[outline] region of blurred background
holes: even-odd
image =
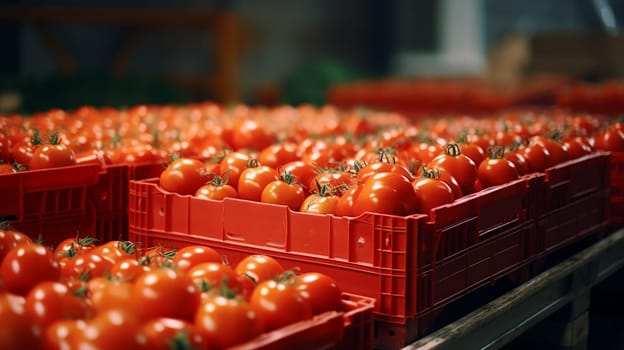
[[[349,90],[354,82],[406,80],[456,86],[523,87],[542,88],[569,82],[601,82],[620,78],[624,73],[624,40],[617,25],[624,23],[624,0],[534,0],[512,1],[488,0],[326,0],[304,1],[272,0],[257,1],[143,0],[122,1],[118,0],[3,0],[0,4],[0,113],[31,113],[52,108],[74,108],[84,104],[119,107],[145,103],[186,103],[196,101],[213,100],[228,104],[240,102],[251,104],[350,103]],[[374,84],[371,94],[380,93]]]

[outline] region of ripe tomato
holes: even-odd
[[[308,302],[312,308],[312,312],[316,315],[328,311],[340,311],[342,308],[342,293],[334,279],[324,274],[315,272],[302,273],[296,277],[296,286],[299,292]]]
[[[260,282],[267,280],[272,280],[283,273],[284,269],[278,261],[271,257],[264,255],[251,255],[246,257],[237,264],[235,268],[235,272],[240,275],[247,275],[257,284]]]
[[[160,350],[181,349],[207,349],[208,345],[207,341],[197,330],[194,324],[182,320],[170,318],[157,318],[142,324],[140,332],[141,338],[142,348],[146,350]]]
[[[20,167],[15,165],[9,164],[5,164],[7,163],[0,162],[0,174],[10,174],[18,172],[19,168]]]
[[[298,152],[298,148],[296,144],[291,142],[285,142],[273,144],[267,147],[260,151],[258,155],[258,160],[260,164],[274,168],[280,167],[290,162],[295,161],[299,159]]]
[[[111,267],[110,273],[111,277],[118,280],[130,282],[134,281],[144,273],[151,270],[151,266],[148,264],[143,264],[138,260],[134,258],[127,258],[129,259],[124,259],[117,262]]]
[[[248,153],[238,152],[230,152],[225,155],[222,159],[220,163],[220,173],[223,178],[227,179],[227,183],[233,187],[238,189],[238,183],[240,175],[244,169],[246,169],[248,163],[252,157]]]
[[[96,313],[101,313],[107,310],[117,309],[126,310],[132,310],[134,304],[132,297],[133,285],[129,282],[118,280],[112,280],[106,277],[97,277],[90,279],[87,283],[87,289],[92,306],[93,311]]]
[[[259,283],[256,287],[251,296],[250,303],[252,309],[256,312],[259,324],[263,332],[268,332],[293,323],[312,318],[313,314],[309,301],[302,296],[293,281],[288,281],[280,282],[273,280],[268,280]]]
[[[491,151],[489,157],[480,164],[478,172],[478,178],[482,186],[485,188],[504,184],[512,181],[518,179],[519,174],[514,163],[509,160],[504,158],[503,155],[504,150],[503,146],[499,146],[499,148]]]
[[[192,321],[200,301],[200,294],[191,277],[184,273],[167,268],[160,268],[145,273],[134,282],[131,297],[134,309],[138,318],[144,321],[160,317],[165,317],[178,318],[183,320]]]
[[[355,180],[351,173],[344,171],[337,171],[330,170],[326,171],[323,171],[316,175],[308,185],[308,190],[312,193],[320,194],[323,186],[327,187],[323,190],[328,194],[339,196],[355,182]]]
[[[71,349],[70,344],[76,344],[77,339],[81,337],[87,325],[86,320],[67,320],[63,319],[54,322],[48,327],[42,335],[42,348],[46,350],[58,350]]]
[[[417,199],[410,181],[405,177],[397,173],[389,172],[374,174],[366,182],[361,185],[361,189],[357,197],[354,201],[353,210],[353,214],[356,216],[366,212],[395,215],[409,215],[417,212]]]
[[[121,260],[132,258],[136,258],[136,246],[134,243],[127,241],[123,241],[113,240],[93,248],[90,251],[91,254],[99,255],[99,256],[112,262],[113,264]]]
[[[44,144],[37,147],[34,149],[29,165],[31,170],[68,166],[76,164],[76,157],[74,151],[67,145],[58,141],[58,134],[54,134],[49,144]]]
[[[550,156],[550,167],[567,161],[569,157],[567,149],[564,144],[560,143],[560,142],[550,138],[542,136],[537,136],[532,139],[534,143],[540,143],[547,149]]]
[[[232,142],[232,146],[235,150],[248,149],[262,149],[274,143],[276,139],[274,135],[268,132],[262,127],[258,121],[251,119],[244,119],[237,123],[233,129]]]
[[[63,319],[81,319],[86,318],[91,309],[85,296],[73,291],[64,284],[59,282],[47,281],[38,284],[31,289],[27,295],[25,301],[25,310],[31,315],[34,322],[43,330],[44,330],[55,321]]]
[[[30,245],[19,245],[10,250],[4,258],[0,267],[0,276],[7,291],[21,295],[26,295],[30,289],[39,283],[45,281],[55,281],[59,279],[61,269],[54,253],[44,246],[36,244]]]
[[[19,296],[3,292],[0,292],[0,318],[2,321],[2,327],[0,327],[0,349],[9,349],[13,350],[30,349],[35,349],[39,348],[39,336],[42,330],[34,322],[31,315],[25,309],[25,297]]]
[[[140,349],[141,344],[140,333],[141,326],[138,320],[131,312],[126,310],[114,309],[97,314],[94,318],[88,321],[82,332],[71,338],[69,349],[91,349],[108,350],[131,349]]]
[[[261,329],[257,319],[256,312],[247,302],[236,299],[229,299],[222,296],[207,297],[199,307],[194,322],[197,332],[203,336],[207,341],[210,347],[221,349],[228,348],[244,342],[256,337],[261,333]],[[296,312],[296,310],[283,310],[287,313]]]
[[[172,263],[181,270],[187,270],[200,263],[213,262],[218,263],[222,262],[222,257],[216,250],[210,247],[201,245],[190,245],[184,247],[177,251],[175,255],[172,259]]]
[[[454,198],[453,192],[449,185],[438,179],[437,180],[431,171],[430,174],[424,174],[426,175],[413,181],[412,183],[417,200],[417,211],[420,213],[428,214],[433,208],[453,202]]]
[[[543,172],[547,168],[548,168],[552,165],[549,152],[547,148],[543,145],[539,143],[533,143],[523,148],[522,154],[525,158],[528,164],[529,172]]]
[[[199,187],[206,183],[206,169],[204,163],[196,159],[184,158],[180,158],[171,163],[160,176],[160,186],[167,191],[184,195],[193,195]]]
[[[109,274],[115,262],[94,253],[90,252],[85,254],[81,254],[71,259],[62,267],[61,276],[63,280],[74,279],[83,279],[87,280],[96,277],[102,277]]]
[[[261,196],[261,202],[267,203],[284,205],[288,206],[291,210],[296,211],[298,210],[305,199],[305,192],[302,186],[294,181],[296,181],[294,176],[288,172],[284,172],[279,179],[271,182],[263,189]]]
[[[314,193],[305,198],[299,210],[303,212],[321,214],[334,214],[340,197],[327,193],[328,191],[326,185],[322,185],[319,194]]]
[[[239,198],[239,194],[235,188],[227,184],[220,176],[216,175],[210,182],[202,186],[195,192],[194,196],[200,198],[215,200],[222,200],[227,197],[228,198]]]
[[[8,227],[0,225],[0,263],[4,259],[5,255],[13,248],[19,245],[32,245],[33,243],[31,239],[26,235],[18,231],[12,229]]]
[[[340,196],[335,208],[334,213],[337,216],[354,216],[354,205],[355,201],[359,195],[362,187],[358,185],[354,185]]]
[[[437,156],[427,164],[427,168],[439,168],[446,169],[457,180],[464,195],[472,193],[475,182],[477,178],[477,167],[473,160],[460,153],[460,147],[456,144],[448,144],[445,150],[445,153]]]
[[[463,193],[459,184],[455,178],[451,174],[451,173],[444,169],[431,169],[434,173],[437,178],[445,183],[451,188],[453,195],[454,199],[458,199],[458,198],[462,197]]]
[[[393,164],[386,162],[373,162],[375,163],[370,163],[358,169],[356,164],[357,178],[361,183],[366,181],[369,177],[375,174],[382,172],[395,172],[406,177],[408,179],[412,179],[412,175],[408,169],[401,165],[397,164]]]
[[[296,181],[302,184],[310,184],[313,179],[317,174],[317,168],[311,163],[307,163],[299,160],[286,163],[279,169],[284,173],[289,172],[295,177]],[[309,193],[312,188],[305,188],[306,192]]]
[[[201,292],[219,296],[223,281],[227,283],[226,285],[229,291],[236,293],[242,291],[242,289],[238,282],[238,274],[231,267],[221,263],[211,262],[207,262],[198,264],[189,269],[187,273],[191,278],[196,286],[199,286]]]
[[[238,191],[240,198],[255,201],[260,201],[263,189],[270,183],[276,180],[277,176],[277,171],[272,167],[265,165],[260,165],[252,160],[248,163],[248,167],[241,172],[238,183]]]
[[[473,143],[467,144],[460,144],[460,149],[461,153],[472,160],[477,167],[479,166],[481,162],[485,159],[486,155],[485,151],[482,147],[478,145]]]
[[[614,124],[608,127],[604,130],[600,132],[595,136],[594,143],[594,147],[598,150],[603,150],[616,152],[620,152],[624,151],[624,131]]]
[[[514,164],[519,175],[525,175],[529,173],[529,166],[525,157],[520,151],[516,150],[511,150],[504,153],[503,158],[510,161]]]
[[[79,253],[88,251],[96,246],[96,239],[87,236],[82,238],[78,237],[72,238],[67,238],[62,241],[55,247],[54,252],[55,254],[66,255],[71,255],[73,256]]]
[[[589,142],[586,138],[582,137],[575,137],[565,141],[564,144],[568,151],[569,159],[576,159],[593,152],[593,149]]]

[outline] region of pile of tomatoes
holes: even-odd
[[[159,247],[146,249],[130,242],[112,241],[101,244],[90,238],[69,238],[55,247],[48,247],[34,242],[22,233],[6,227],[0,231],[0,340],[1,349],[221,349],[250,341],[263,334],[331,310],[342,311],[341,291],[332,278],[323,274],[311,272],[297,274],[286,270],[275,260],[265,255],[249,255],[235,265],[224,264],[222,256],[208,246],[190,245],[178,250]]]

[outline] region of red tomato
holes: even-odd
[[[344,193],[342,195],[339,199],[336,205],[334,212],[335,216],[354,216],[354,207],[355,201],[359,195],[362,187],[358,185],[354,185]]]
[[[30,349],[35,349],[39,348],[39,336],[42,330],[34,322],[31,315],[25,309],[25,299],[24,297],[2,292],[0,294],[0,318],[2,321],[2,327],[0,327],[0,349],[9,349],[13,350]]]
[[[550,162],[551,166],[553,166],[567,161],[569,157],[567,149],[564,144],[549,138],[545,137],[538,137],[533,138],[534,142],[542,144],[548,151],[550,158]]]
[[[197,190],[200,187],[206,183],[206,169],[204,163],[196,159],[184,158],[180,158],[171,163],[160,176],[160,186],[167,191],[184,195],[193,195]]]
[[[460,186],[456,179],[452,176],[450,172],[444,169],[431,169],[434,173],[437,178],[445,183],[451,188],[453,195],[454,199],[457,199],[463,196],[463,193]]]
[[[315,272],[309,272],[298,275],[296,279],[296,286],[300,294],[307,300],[311,307],[314,315],[329,311],[338,311],[342,310],[342,293],[335,280],[332,278],[324,274]]]
[[[19,245],[32,245],[33,243],[31,239],[26,235],[18,231],[11,229],[7,227],[2,229],[0,225],[0,263],[4,259],[5,255],[13,248]]]
[[[287,163],[295,161],[299,159],[298,153],[298,149],[297,145],[291,142],[284,142],[271,145],[265,148],[259,153],[258,157],[258,161],[263,165],[268,166],[272,168],[277,168],[282,166]]]
[[[358,195],[354,202],[353,213],[356,216],[366,212],[395,215],[409,215],[417,212],[417,199],[410,181],[405,177],[397,173],[389,172],[375,174],[362,184]]]
[[[445,204],[448,204],[454,201],[454,197],[452,189],[443,181],[433,178],[433,175],[428,175],[429,177],[422,177],[415,180],[412,183],[417,200],[417,211],[420,213],[428,214],[432,209]]]
[[[223,178],[226,179],[228,184],[235,188],[238,188],[238,183],[240,175],[245,168],[246,170],[248,162],[252,159],[250,155],[246,153],[240,152],[230,152],[223,157],[220,163],[220,173]]]
[[[200,263],[213,262],[218,263],[222,262],[222,257],[216,250],[207,246],[199,245],[189,245],[191,246],[186,246],[177,251],[171,262],[182,270],[187,270]]]
[[[141,263],[140,261],[134,258],[127,258],[129,259],[124,259],[117,262],[111,267],[110,274],[113,278],[118,280],[130,282],[134,281],[144,273],[151,270],[150,265]]]
[[[514,164],[519,175],[524,175],[529,173],[529,166],[525,157],[520,151],[510,151],[504,153],[503,158],[510,161]]]
[[[295,178],[296,182],[303,184],[310,184],[313,179],[317,174],[317,167],[316,167],[310,163],[308,163],[301,161],[294,161],[286,163],[280,169],[283,173],[290,172]],[[306,188],[305,190],[309,193],[312,188]]]
[[[575,137],[565,141],[564,144],[568,151],[569,159],[575,159],[587,155],[593,152],[593,149],[585,137]]]
[[[471,159],[478,168],[481,162],[485,159],[486,155],[484,149],[480,146],[476,144],[470,143],[472,144],[461,144],[460,147],[461,154],[462,154]]]
[[[268,280],[259,283],[256,287],[251,296],[250,303],[252,309],[256,312],[259,324],[263,332],[268,332],[293,323],[312,318],[313,314],[311,306],[308,300],[304,298],[298,290],[295,284],[286,282],[278,282],[274,280]]]
[[[3,174],[10,174],[18,172],[18,170],[19,168],[14,165],[10,164],[0,163],[0,175]]]
[[[99,255],[99,256],[112,262],[113,264],[121,260],[132,258],[136,258],[136,246],[134,243],[127,241],[123,241],[113,240],[93,248],[90,251],[91,254]]]
[[[351,186],[355,181],[351,173],[343,171],[323,171],[315,176],[312,181],[308,185],[309,192],[320,194],[322,186],[326,186],[325,193],[339,196]]]
[[[193,320],[195,313],[200,302],[200,294],[191,277],[184,273],[165,268],[161,268],[147,272],[137,279],[133,286],[131,297],[134,309],[138,318],[144,321],[160,317],[166,317],[177,318],[189,321]]]
[[[528,164],[529,172],[542,172],[551,166],[550,154],[547,148],[543,145],[538,143],[534,143],[527,146],[523,149],[522,154],[525,158]]]
[[[7,291],[21,295],[26,295],[28,291],[40,282],[49,281],[55,281],[59,279],[61,270],[60,266],[53,252],[44,246],[36,244],[30,245],[24,245],[23,244],[15,247],[8,252],[2,261],[0,268],[0,276]]]
[[[340,197],[333,195],[325,193],[321,189],[321,193],[317,194],[312,194],[305,198],[299,210],[303,212],[321,214],[334,214]]]
[[[206,262],[194,266],[187,271],[187,273],[191,278],[196,286],[200,287],[201,292],[208,292],[208,294],[219,295],[224,281],[227,283],[228,292],[234,292],[232,293],[242,292],[242,289],[238,282],[238,274],[230,267],[221,263],[211,262]]]
[[[446,169],[457,180],[464,195],[472,193],[475,182],[477,178],[477,167],[472,159],[460,153],[460,147],[455,144],[448,144],[445,150],[445,153],[437,156],[427,164],[427,168],[439,168]]]
[[[54,252],[55,254],[75,256],[79,253],[88,251],[96,246],[96,239],[88,236],[82,238],[78,237],[65,239],[55,247]]]
[[[86,298],[77,294],[65,285],[59,282],[47,281],[38,284],[32,288],[26,296],[25,305],[26,312],[30,314],[35,322],[43,331],[54,322],[58,320],[67,319],[73,320],[86,318],[90,310],[88,302]]]
[[[142,324],[140,333],[142,334],[141,341],[144,350],[162,350],[181,349],[207,349],[208,345],[207,341],[197,330],[194,324],[186,321],[170,318],[157,318]]]
[[[140,333],[141,326],[138,320],[130,311],[117,309],[113,310],[108,310],[97,315],[92,319],[88,321],[83,331],[71,339],[69,348],[74,349],[89,349],[108,350],[131,349],[140,349],[141,344]]]
[[[276,180],[278,174],[276,170],[270,166],[262,165],[252,162],[250,162],[248,167],[241,172],[238,183],[238,191],[240,198],[255,201],[260,201],[261,199],[262,192],[268,184]]]
[[[78,338],[81,337],[87,325],[86,320],[58,320],[53,323],[47,328],[42,336],[42,348],[46,350],[59,350],[70,349],[72,344],[76,344]]]
[[[114,262],[90,251],[89,253],[76,256],[67,262],[62,268],[61,275],[64,280],[75,278],[80,279],[88,279],[96,277],[103,277],[110,273],[111,270],[115,263]]]
[[[225,198],[239,198],[239,194],[235,188],[229,185],[223,181],[221,177],[217,175],[208,183],[202,186],[195,192],[194,196],[200,198],[215,200],[222,200]]]
[[[134,303],[132,299],[133,285],[129,282],[117,280],[111,280],[106,277],[97,277],[90,279],[87,283],[87,288],[92,306],[93,310],[96,314],[115,309],[126,310],[132,310]]]
[[[512,181],[518,179],[519,174],[514,163],[507,159],[503,158],[503,146],[500,146],[499,150],[494,152],[485,160],[480,164],[478,172],[478,177],[482,186],[485,188],[504,184]]]
[[[203,336],[207,341],[210,347],[221,349],[228,348],[244,342],[256,337],[261,333],[255,310],[245,301],[234,299],[230,299],[220,296],[216,296],[205,299],[199,308],[195,317],[195,325],[197,332]],[[286,313],[297,312],[297,310],[292,310],[288,311],[284,310]]]
[[[236,273],[240,275],[248,275],[256,284],[266,280],[272,280],[283,273],[284,269],[278,261],[271,257],[264,255],[251,255],[246,257],[237,264],[235,268]]]
[[[233,129],[232,144],[235,150],[248,149],[262,149],[274,143],[276,139],[275,136],[268,132],[261,126],[259,122],[251,119],[245,119],[238,123]]]
[[[624,131],[620,129],[617,125],[613,125],[600,132],[595,136],[594,143],[594,147],[598,150],[604,150],[609,151],[620,152],[624,151]]]
[[[76,158],[72,149],[68,146],[64,144],[56,144],[45,144],[37,147],[33,153],[29,164],[31,170],[68,166],[76,164]]]
[[[292,174],[285,172],[281,176],[280,180],[276,180],[268,184],[263,190],[261,196],[261,202],[274,204],[287,205],[291,210],[298,211],[305,198],[305,191],[301,185],[295,182],[296,180]]]

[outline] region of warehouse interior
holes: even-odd
[[[237,104],[258,107],[335,105],[367,112],[366,108],[403,113],[411,120],[473,114],[501,115],[515,108],[568,108],[575,113],[597,113],[609,123],[624,117],[624,1],[616,0],[385,0],[246,1],[242,0],[88,0],[5,0],[0,3],[0,117],[43,115],[46,111],[112,107],[121,111],[138,106],[188,105],[213,101],[234,111]],[[609,234],[617,231],[622,236],[622,221],[602,225],[600,231],[548,256],[544,261],[490,282],[455,300],[444,309],[428,331],[434,335],[409,345],[405,349],[457,348],[465,335],[467,347],[494,349],[623,349],[624,267],[618,254],[623,245]],[[505,332],[495,327],[498,320],[503,328],[504,316],[496,314],[495,305],[515,316],[519,304],[532,312],[525,326],[520,319]],[[422,89],[412,95],[389,96],[407,86]],[[563,296],[542,309],[557,312],[539,311],[546,299],[539,294]],[[530,289],[526,276],[538,278],[544,290]],[[610,96],[600,100],[591,92],[605,87]],[[432,103],[414,107],[411,102],[420,97]],[[586,251],[603,243],[606,251]],[[435,337],[449,335],[448,344]],[[472,322],[466,317],[484,317]],[[552,275],[538,275],[538,269]]]

